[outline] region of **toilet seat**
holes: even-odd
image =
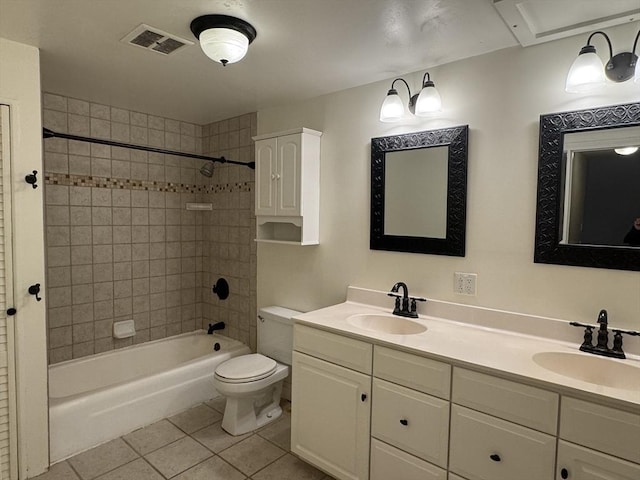
[[[257,381],[270,376],[276,371],[277,365],[276,361],[270,358],[260,354],[250,354],[232,358],[224,362],[217,367],[215,371],[215,376],[219,381],[229,383],[244,383]]]

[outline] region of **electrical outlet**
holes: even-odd
[[[454,293],[464,295],[475,296],[476,292],[477,274],[473,273],[468,273],[454,272]]]

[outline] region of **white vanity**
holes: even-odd
[[[561,321],[430,301],[419,310],[420,318],[410,320],[391,315],[392,300],[385,293],[349,287],[347,302],[295,317],[292,395],[292,452],[338,479],[405,480],[640,480],[640,356],[639,339],[625,339],[626,360],[610,360],[577,351],[583,333]]]

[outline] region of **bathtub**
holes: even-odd
[[[54,463],[95,446],[172,415],[219,395],[213,386],[212,378],[217,365],[229,358],[251,352],[247,346],[237,341],[217,334],[209,335],[201,330],[91,356],[59,363],[49,367],[50,462]],[[216,343],[220,346],[218,351],[213,350]]]

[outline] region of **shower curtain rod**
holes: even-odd
[[[54,138],[52,137],[92,143],[133,149],[156,153],[166,154],[198,159],[221,163],[226,163],[243,166],[255,169],[255,162],[248,162],[248,163],[230,160],[223,157],[212,157],[169,150],[158,148],[125,143],[114,141],[74,135],[70,134],[55,132],[47,128],[43,128],[43,138]]]

